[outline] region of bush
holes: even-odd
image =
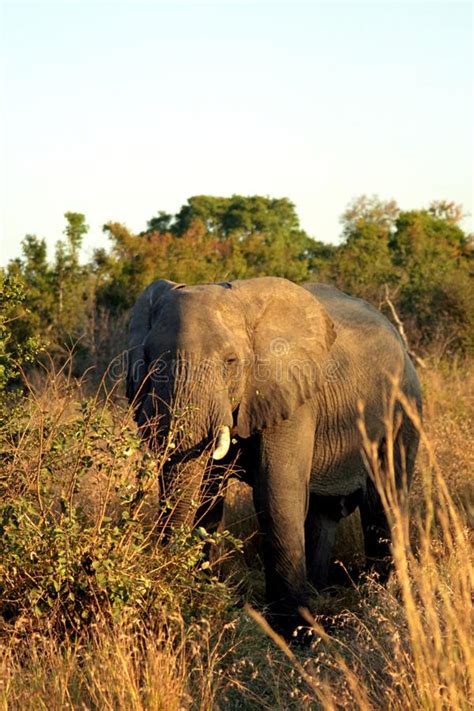
[[[159,508],[157,489],[160,461],[142,448],[127,412],[113,404],[111,398],[75,400],[75,384],[55,373],[42,393],[32,391],[22,413],[3,423],[1,434],[3,469],[0,481],[0,539],[2,543],[2,558],[0,564],[0,615],[11,624],[26,620],[36,630],[79,631],[94,622],[111,620],[137,625],[163,621],[177,605],[187,619],[230,604],[231,594],[206,567],[204,548],[220,540],[224,534],[209,535],[203,528],[195,530],[183,529],[174,536],[172,544],[165,546],[160,534],[164,510]]]

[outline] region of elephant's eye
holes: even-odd
[[[234,365],[238,362],[238,358],[236,354],[230,354],[226,357],[225,362],[226,366],[230,366]]]

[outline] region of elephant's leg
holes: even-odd
[[[394,463],[397,486],[398,490],[408,490],[411,484],[420,437],[418,431],[410,419],[404,414],[403,421],[394,443]]]
[[[368,476],[366,490],[360,506],[361,523],[363,531],[365,552],[367,567],[378,572],[382,580],[387,578],[390,567],[391,552],[390,543],[390,529],[381,499],[375,485],[370,477]]]
[[[290,635],[297,625],[305,623],[298,613],[298,607],[307,607],[308,599],[305,553],[304,526],[307,510],[309,473],[311,465],[314,431],[311,414],[302,407],[295,417],[265,431],[261,437],[260,468],[253,486],[255,507],[263,537],[264,559],[267,601],[272,623],[286,635]]]
[[[316,498],[312,495],[310,499],[308,514],[306,518],[305,527],[306,558],[308,574],[308,578],[312,585],[319,591],[324,589],[327,585],[329,565],[335,538],[338,519],[334,518],[332,515],[318,507]]]
[[[364,537],[365,550],[368,567],[376,570],[382,579],[386,579],[390,570],[391,562],[391,533],[390,528],[381,498],[372,479],[368,476],[366,491],[360,507],[361,519]],[[419,435],[408,417],[404,417],[404,419],[393,444],[393,462],[394,472],[390,473],[386,447],[386,443],[382,443],[380,450],[380,465],[385,476],[395,475],[395,481],[398,492],[407,492],[411,482],[418,445]],[[399,497],[400,505],[402,505],[403,497]]]
[[[363,493],[361,487],[350,494],[339,496],[324,496],[311,494],[309,508],[305,526],[306,548],[306,557],[309,580],[317,590],[322,590],[327,585],[329,565],[334,544],[337,526],[341,518],[348,516],[360,505]]]

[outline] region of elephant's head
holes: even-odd
[[[181,449],[188,451],[207,443],[214,447],[213,456],[217,460],[225,456],[231,444],[231,432],[243,438],[290,417],[293,412],[313,395],[323,375],[322,369],[335,335],[332,323],[324,309],[308,291],[284,279],[268,277],[220,284],[186,286],[163,280],[155,281],[139,297],[133,310],[130,327],[127,396],[134,405],[138,424],[160,445],[173,432]]]

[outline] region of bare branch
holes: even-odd
[[[381,302],[381,306],[386,304],[390,310],[394,323],[410,357],[422,368],[426,368],[427,366],[423,359],[416,354],[410,347],[405,331],[403,323],[399,316],[393,303],[390,297],[390,293],[387,284],[384,284],[384,289],[385,293],[384,300]]]

